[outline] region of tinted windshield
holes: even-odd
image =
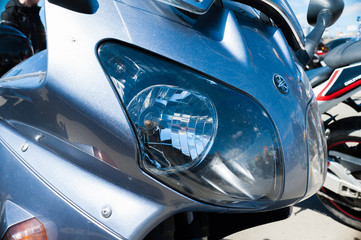
[[[293,23],[298,33],[303,40],[304,38],[304,34],[302,28],[299,23],[297,18],[294,13],[292,9],[286,0],[273,0],[270,2],[274,2],[277,5],[281,7]]]
[[[182,9],[198,14],[202,14],[206,12],[208,10],[215,0],[156,0]]]

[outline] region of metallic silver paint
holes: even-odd
[[[12,70],[7,76],[46,71],[45,82],[33,82],[26,74],[24,80],[29,79],[31,87],[15,90],[22,94],[14,96],[22,103],[10,110],[14,100],[6,97],[0,104],[1,120],[0,127],[0,153],[8,165],[0,170],[0,177],[9,172],[27,172],[22,176],[15,176],[17,187],[29,181],[37,190],[37,194],[29,199],[31,189],[25,189],[23,193],[15,193],[12,197],[18,204],[43,219],[53,221],[59,234],[64,234],[62,227],[70,225],[75,229],[86,229],[87,223],[91,226],[84,234],[91,236],[92,231],[108,239],[141,239],[154,227],[166,218],[178,212],[193,211],[237,211],[203,204],[185,197],[144,174],[138,167],[138,144],[123,108],[103,70],[96,56],[97,47],[102,40],[113,39],[150,51],[206,74],[255,98],[271,115],[279,133],[285,160],[285,186],[279,202],[268,210],[280,208],[298,202],[306,194],[308,171],[305,115],[310,98],[303,85],[298,79],[299,73],[293,58],[293,53],[279,29],[266,25],[256,18],[241,16],[228,9],[213,8],[195,22],[167,7],[143,0],[141,9],[125,1],[101,1],[98,9],[92,14],[77,13],[46,2],[46,17],[48,50],[35,56]],[[108,154],[119,171],[79,148],[78,143],[96,147]],[[275,72],[285,77],[289,85],[290,94],[282,95],[274,88],[272,79]],[[100,209],[105,206],[113,206],[110,218],[103,218]],[[25,141],[29,143],[29,148],[25,153],[19,148]],[[69,217],[67,224],[63,222],[64,216],[55,214],[61,211]],[[1,186],[7,192],[11,193],[14,186]],[[0,87],[0,91],[8,91],[10,87]],[[57,208],[52,214],[47,210]],[[24,110],[18,115],[15,110]],[[0,203],[4,208],[4,199]],[[43,205],[50,200],[51,204]]]
[[[6,200],[2,205],[3,205],[1,216],[1,220],[0,218],[2,224],[0,226],[0,237],[2,238],[6,232],[7,228],[5,227],[13,226],[13,225],[23,221],[29,220],[30,219],[35,217],[28,212],[15,204],[10,200]]]

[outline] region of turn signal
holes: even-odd
[[[40,221],[35,218],[31,218],[33,219],[30,219],[15,225],[9,228],[4,237],[3,240],[47,240],[47,236],[46,232],[45,227]]]

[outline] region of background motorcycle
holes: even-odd
[[[217,239],[245,228],[287,217],[292,205],[314,194],[323,185],[326,169],[326,152],[322,126],[316,102],[302,66],[310,60],[325,28],[336,21],[343,9],[343,1],[312,0],[310,6],[309,19],[316,24],[315,30],[305,39],[294,15],[285,1],[177,1],[173,0],[151,1],[136,0],[108,1],[84,0],[50,0],[45,3],[48,48],[18,65],[3,76],[0,86],[0,204],[1,210],[0,238],[9,240],[12,235],[39,235],[41,239],[187,239],[204,238]]]
[[[337,115],[331,115],[327,111],[342,102],[354,109],[356,114],[361,111],[361,107],[355,98],[355,94],[359,92],[361,88],[361,41],[344,43],[328,53],[324,60],[327,66],[313,70],[307,72],[317,97],[321,113],[325,114],[325,128],[327,132],[327,141],[330,160],[325,184],[318,194],[319,199],[334,215],[347,224],[357,229],[361,230],[361,139],[360,133],[361,127],[361,116],[355,116],[338,119]]]
[[[354,39],[348,38],[337,38],[328,42],[325,44],[321,42],[318,46],[314,55],[314,56],[306,68],[309,69],[321,68],[321,67],[325,66],[325,63],[323,61],[324,57],[326,56],[329,51],[335,48],[340,45],[349,41],[354,41]]]

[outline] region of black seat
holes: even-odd
[[[324,61],[328,66],[332,68],[336,68],[346,66],[354,63],[361,62],[361,41],[350,41],[345,43],[344,43],[333,49],[328,53],[324,59]]]
[[[331,75],[334,70],[334,68],[331,68],[327,66],[324,67],[308,70],[306,73],[310,81],[312,87],[314,87],[320,84],[328,79]]]

